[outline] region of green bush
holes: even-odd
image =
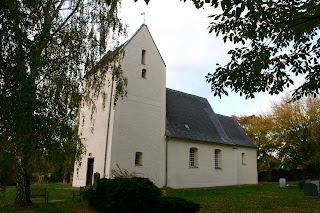
[[[303,180],[299,182],[298,185],[299,189],[303,189],[304,183],[305,185],[305,180]]]
[[[96,190],[90,189],[84,192],[84,199],[88,200],[90,206],[101,212],[119,212],[123,213],[130,212],[146,212],[150,213],[154,212],[159,213],[194,213],[200,210],[200,205],[182,198],[167,196],[162,196],[162,191],[148,179],[139,177],[127,177],[119,176],[113,179],[100,179],[97,183]]]
[[[160,207],[161,193],[160,189],[153,184],[149,179],[145,178],[136,177],[126,178],[121,178],[120,177],[113,179],[101,179],[98,181],[96,190],[91,189],[85,192],[84,197],[86,199],[88,199],[90,205],[94,208],[99,211],[108,212],[153,212],[157,211]]]
[[[182,198],[169,196],[163,196],[161,202],[161,212],[170,213],[194,213],[199,211],[200,209],[200,205],[191,201]]]

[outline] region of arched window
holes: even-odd
[[[190,148],[189,155],[189,166],[195,168],[199,167],[198,166],[198,149],[196,148]]]
[[[136,152],[135,157],[135,166],[142,166],[143,164],[143,153],[141,152]]]
[[[222,167],[222,151],[219,149],[215,149],[215,169],[221,169]]]
[[[145,66],[146,62],[146,50],[142,50],[141,60],[141,64],[144,64]]]
[[[146,71],[147,73],[146,69],[142,69],[141,77],[146,79]]]

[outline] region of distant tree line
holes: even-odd
[[[279,103],[273,103],[270,111],[250,116],[242,116],[238,117],[234,116],[238,121],[247,134],[251,141],[257,145],[258,149],[258,170],[275,169],[283,169],[287,170],[302,169],[317,171],[320,167],[320,98],[303,98],[299,101],[291,102],[289,96],[285,96]]]

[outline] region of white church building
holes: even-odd
[[[245,184],[254,184],[258,183],[257,170],[257,148],[248,138],[235,119],[231,117],[215,114],[206,98],[197,96],[166,88],[166,65],[146,25],[142,25],[137,31],[123,46],[125,53],[121,66],[125,76],[128,80],[127,97],[118,100],[115,108],[113,104],[112,93],[116,87],[106,87],[107,97],[104,104],[102,98],[97,101],[97,112],[90,118],[91,110],[85,107],[81,108],[79,131],[82,135],[87,150],[80,167],[76,165],[74,169],[73,186],[78,187],[92,184],[94,173],[98,172],[102,178],[112,178],[112,170],[117,170],[117,165],[122,169],[137,173],[143,177],[147,177],[159,187],[185,188]]]

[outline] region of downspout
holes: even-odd
[[[166,138],[166,161],[165,176],[166,176],[165,183],[165,187],[169,186],[168,185],[168,143],[170,139],[170,138],[168,135]]]
[[[235,170],[235,185],[238,185],[239,180],[238,179],[238,147],[234,146],[233,147],[234,158]]]
[[[106,165],[108,146],[108,140],[110,124],[111,111],[112,103],[113,90],[114,78],[114,72],[112,72],[112,80],[111,84],[110,99],[109,108],[108,119],[107,128],[106,141],[105,152],[104,167],[103,174],[103,178],[106,178]]]

